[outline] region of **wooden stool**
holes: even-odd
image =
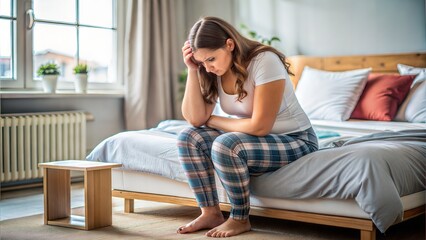
[[[44,163],[40,163],[39,166],[44,168],[44,177],[43,181],[44,189],[44,224],[75,228],[86,230],[109,226],[112,224],[112,205],[111,168],[123,166],[122,164],[114,163],[109,163],[75,160],[68,160],[66,161],[61,161]],[[84,216],[71,215],[71,185],[70,170],[84,172],[84,192],[85,214]]]

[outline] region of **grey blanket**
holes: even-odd
[[[383,132],[352,139],[348,141],[340,143],[341,147],[325,149],[309,154],[286,166],[274,172],[251,178],[251,190],[255,195],[276,198],[300,199],[319,198],[348,199],[355,199],[358,204],[371,218],[380,231],[384,232],[393,224],[401,221],[403,216],[403,206],[399,197],[425,190],[426,154],[426,129],[395,132]]]

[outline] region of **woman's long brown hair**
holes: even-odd
[[[246,38],[239,33],[232,25],[221,19],[216,17],[204,17],[194,24],[189,34],[188,38],[193,52],[200,48],[206,48],[212,50],[216,50],[225,47],[227,39],[233,39],[235,46],[232,53],[233,57],[233,62],[231,69],[237,77],[236,86],[235,85],[238,95],[237,101],[240,101],[247,96],[247,92],[243,89],[244,83],[248,76],[247,68],[251,60],[261,52],[270,51],[278,55],[288,73],[293,75],[289,69],[290,65],[286,60],[285,55],[272,47],[250,39]],[[198,72],[201,83],[202,93],[204,100],[208,103],[213,103],[218,96],[217,76],[215,74],[207,72],[204,66],[200,65]]]

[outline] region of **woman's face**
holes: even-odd
[[[211,50],[206,48],[200,48],[196,50],[193,54],[195,61],[205,67],[206,71],[213,73],[218,76],[223,76],[231,68],[232,62],[232,52],[234,48],[233,40],[228,39],[226,45],[223,47],[215,50]]]

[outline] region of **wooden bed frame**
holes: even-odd
[[[298,81],[299,81],[304,67],[307,66],[321,70],[332,71],[344,71],[363,68],[372,68],[372,72],[379,73],[385,73],[389,74],[393,73],[398,74],[397,64],[403,64],[416,67],[421,67],[426,68],[426,53],[412,53],[392,54],[370,55],[344,56],[321,57],[305,56],[296,56],[288,57],[288,59],[291,64],[290,70],[296,75],[291,77],[294,86],[297,86]]]
[[[372,72],[383,73],[398,73],[397,66],[398,63],[419,67],[426,67],[426,53],[408,53],[404,54],[392,54],[353,56],[319,57],[297,56],[289,57],[288,59],[292,65],[291,70],[295,75],[290,79],[296,87],[304,67],[308,66],[319,69],[330,71],[342,71],[360,68],[372,67]],[[360,240],[376,240],[376,228],[372,220],[366,219],[347,217],[286,210],[260,207],[251,207],[250,214],[258,216],[311,223],[340,227],[356,229],[360,230]],[[111,194],[115,197],[125,198],[125,212],[130,213],[134,212],[134,199],[177,204],[181,205],[198,207],[194,198],[188,198],[164,195],[152,194],[119,190],[113,190]],[[407,220],[425,213],[425,205],[405,211],[403,221]],[[221,203],[220,208],[224,211],[230,211],[230,205],[226,203]]]
[[[338,216],[313,213],[302,212],[278,209],[271,208],[257,207],[252,206],[250,210],[250,215],[258,216],[310,223],[355,229],[360,230],[360,240],[376,240],[376,228],[372,220],[368,219],[355,218]],[[124,207],[124,213],[134,213],[134,200],[142,200],[167,203],[189,206],[198,207],[197,201],[193,198],[188,198],[164,195],[116,190],[112,190],[112,196],[123,198],[125,202]],[[425,205],[405,211],[403,217],[403,221],[405,221],[425,213]],[[222,211],[230,211],[230,205],[226,203],[220,203],[220,207]]]

